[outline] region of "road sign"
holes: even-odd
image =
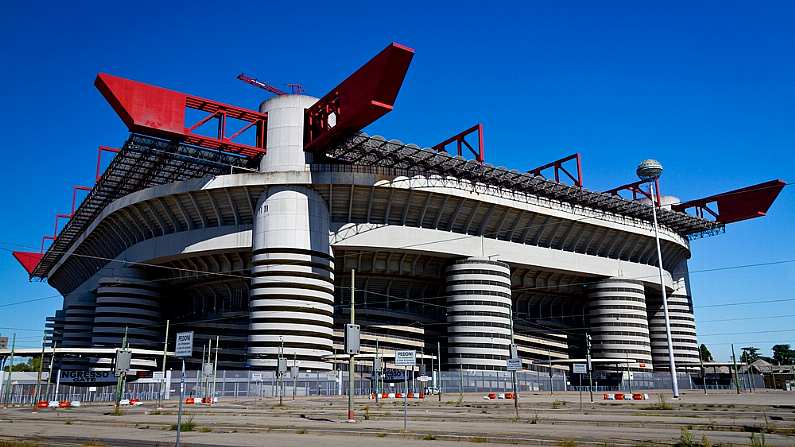
[[[345,347],[346,353],[353,355],[359,354],[360,346],[360,326],[356,324],[345,324]]]
[[[162,380],[166,377],[165,376],[164,372],[160,371],[156,371],[158,372],[153,372],[152,377],[153,379],[158,380]]]
[[[181,332],[176,334],[175,356],[179,358],[188,358],[192,356],[193,348],[193,330],[188,332]]]
[[[115,368],[115,373],[117,376],[123,373],[128,373],[131,366],[131,362],[132,352],[127,349],[117,349],[116,353]]]
[[[522,369],[522,363],[521,358],[509,358],[506,362],[506,366],[508,371],[517,371]]]
[[[117,380],[112,371],[76,370],[62,370],[61,372],[59,381],[62,383],[79,384],[95,383],[100,384],[107,384],[116,383]]]
[[[416,366],[416,351],[410,350],[405,350],[403,351],[395,351],[395,366]]]
[[[432,380],[432,377],[425,375],[421,376],[418,376],[416,380],[420,382],[428,382]]]
[[[585,374],[587,371],[586,364],[573,364],[573,373],[578,374]]]
[[[251,380],[257,382],[259,382],[263,380],[263,373],[261,372],[252,372],[251,375]]]
[[[290,369],[290,377],[294,378],[298,378],[299,376],[299,367],[297,366],[291,366]]]

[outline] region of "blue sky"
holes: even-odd
[[[634,179],[634,167],[642,158],[657,157],[665,166],[662,190],[687,200],[775,178],[792,181],[795,110],[795,7],[786,2],[681,2],[639,7],[636,2],[529,2],[522,4],[401,2],[323,3],[225,2],[220,6],[199,2],[141,2],[113,8],[104,3],[40,4],[8,3],[0,16],[2,124],[7,204],[0,225],[2,249],[37,247],[42,235],[52,231],[54,212],[68,212],[71,185],[91,183],[98,144],[121,145],[127,130],[92,85],[96,73],[102,71],[253,108],[265,97],[264,93],[233,78],[241,71],[280,85],[300,81],[309,94],[321,95],[392,40],[416,48],[417,52],[394,111],[366,131],[428,146],[481,120],[485,124],[487,162],[525,170],[579,150],[584,155],[585,187],[601,191]],[[765,218],[731,225],[725,235],[695,241],[690,265],[695,306],[745,301],[795,298],[795,263],[753,268],[697,273],[706,269],[795,258],[795,244],[790,225],[795,219],[795,195],[789,186]],[[758,345],[766,352],[774,342],[795,342],[794,302],[697,308],[698,331],[719,358],[728,359],[729,343]],[[46,284],[30,282],[8,252],[0,257],[0,304],[55,294]],[[0,309],[0,333],[9,334],[12,328],[37,329],[60,304],[60,299],[49,299]],[[35,332],[19,330],[20,345],[37,345]],[[724,321],[759,316],[776,318]]]

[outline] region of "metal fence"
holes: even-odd
[[[223,370],[218,372],[214,384],[210,378],[201,376],[198,371],[187,371],[185,396],[206,396],[213,394],[221,399],[260,397],[264,398],[277,397],[281,392],[285,396],[323,396],[344,395],[348,393],[348,371],[318,372],[300,372],[297,378],[288,375],[280,382],[273,371]],[[382,377],[377,385],[369,373],[357,373],[354,382],[354,395],[367,395],[377,390],[381,392],[405,392],[407,381],[408,391],[422,391],[428,388],[440,389],[444,393],[513,392],[512,377],[510,372],[458,370],[434,372],[432,381],[421,382],[410,375],[406,381],[402,376]],[[10,393],[6,388],[7,373],[0,373],[0,401],[16,404],[33,404],[38,398],[46,400],[79,400],[83,402],[113,401],[115,397],[115,384],[88,386],[59,382],[57,376],[47,385],[46,378],[37,386],[35,373],[12,373],[10,383]],[[550,374],[540,371],[521,371],[516,373],[519,392],[551,392],[588,390],[587,380],[581,387],[566,374]],[[617,391],[665,390],[671,388],[671,379],[668,373],[636,373],[624,374],[620,382],[609,385],[595,381],[591,384],[596,392]],[[144,400],[156,400],[161,391],[161,381],[153,378],[143,378],[126,383],[124,397]],[[739,389],[749,391],[766,388],[763,375],[740,374]],[[166,398],[175,398],[179,391],[179,371],[168,371],[163,392]],[[703,387],[698,377],[681,372],[678,376],[680,389],[699,389]],[[707,389],[732,389],[736,387],[735,382],[713,383],[707,382]]]

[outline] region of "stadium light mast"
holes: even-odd
[[[663,170],[662,164],[656,160],[650,159],[641,161],[636,170],[637,176],[643,181],[649,183],[651,196],[654,231],[658,262],[658,266],[663,306],[669,361],[669,366],[672,382],[672,386],[673,398],[679,399],[679,388],[677,379],[671,332],[666,290],[664,285],[663,266],[656,209],[658,205],[655,200],[659,192],[655,190],[655,186]]]

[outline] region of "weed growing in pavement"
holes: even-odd
[[[706,434],[703,434],[702,437],[701,442],[701,446],[704,447],[712,447],[711,441],[710,440]]]
[[[180,431],[184,432],[188,432],[193,431],[196,427],[196,425],[193,421],[193,417],[190,417],[186,422],[182,422],[180,425]],[[171,431],[176,431],[177,429],[177,424],[173,424],[169,427]]]
[[[377,432],[376,437],[380,438],[384,438],[388,435],[385,433],[378,433]]]
[[[300,429],[296,431],[296,434],[306,434],[307,432],[307,430],[305,429]]]
[[[678,442],[676,445],[680,447],[696,447],[697,445],[695,441],[694,434],[686,427],[681,427],[680,433],[680,437]]]
[[[553,409],[557,409],[565,405],[565,402],[555,399],[552,403],[552,407]]]
[[[30,441],[22,441],[4,440],[0,440],[0,447],[39,447],[40,444]]]
[[[752,433],[750,439],[751,443],[751,447],[766,447],[766,443],[764,433]]]
[[[420,439],[425,440],[436,440],[436,437],[434,435],[430,434],[426,434]]]
[[[476,443],[485,443],[487,442],[487,438],[478,436],[474,436],[474,437],[469,438],[469,442]]]
[[[198,430],[199,432],[204,433],[212,432],[212,429],[208,427],[200,427]]]
[[[558,445],[561,447],[577,447],[577,445],[576,441],[569,439],[563,439],[565,440],[561,440]]]
[[[671,410],[673,409],[672,405],[667,402],[663,394],[658,394],[658,402],[654,404],[644,407],[644,409],[657,410]]]

